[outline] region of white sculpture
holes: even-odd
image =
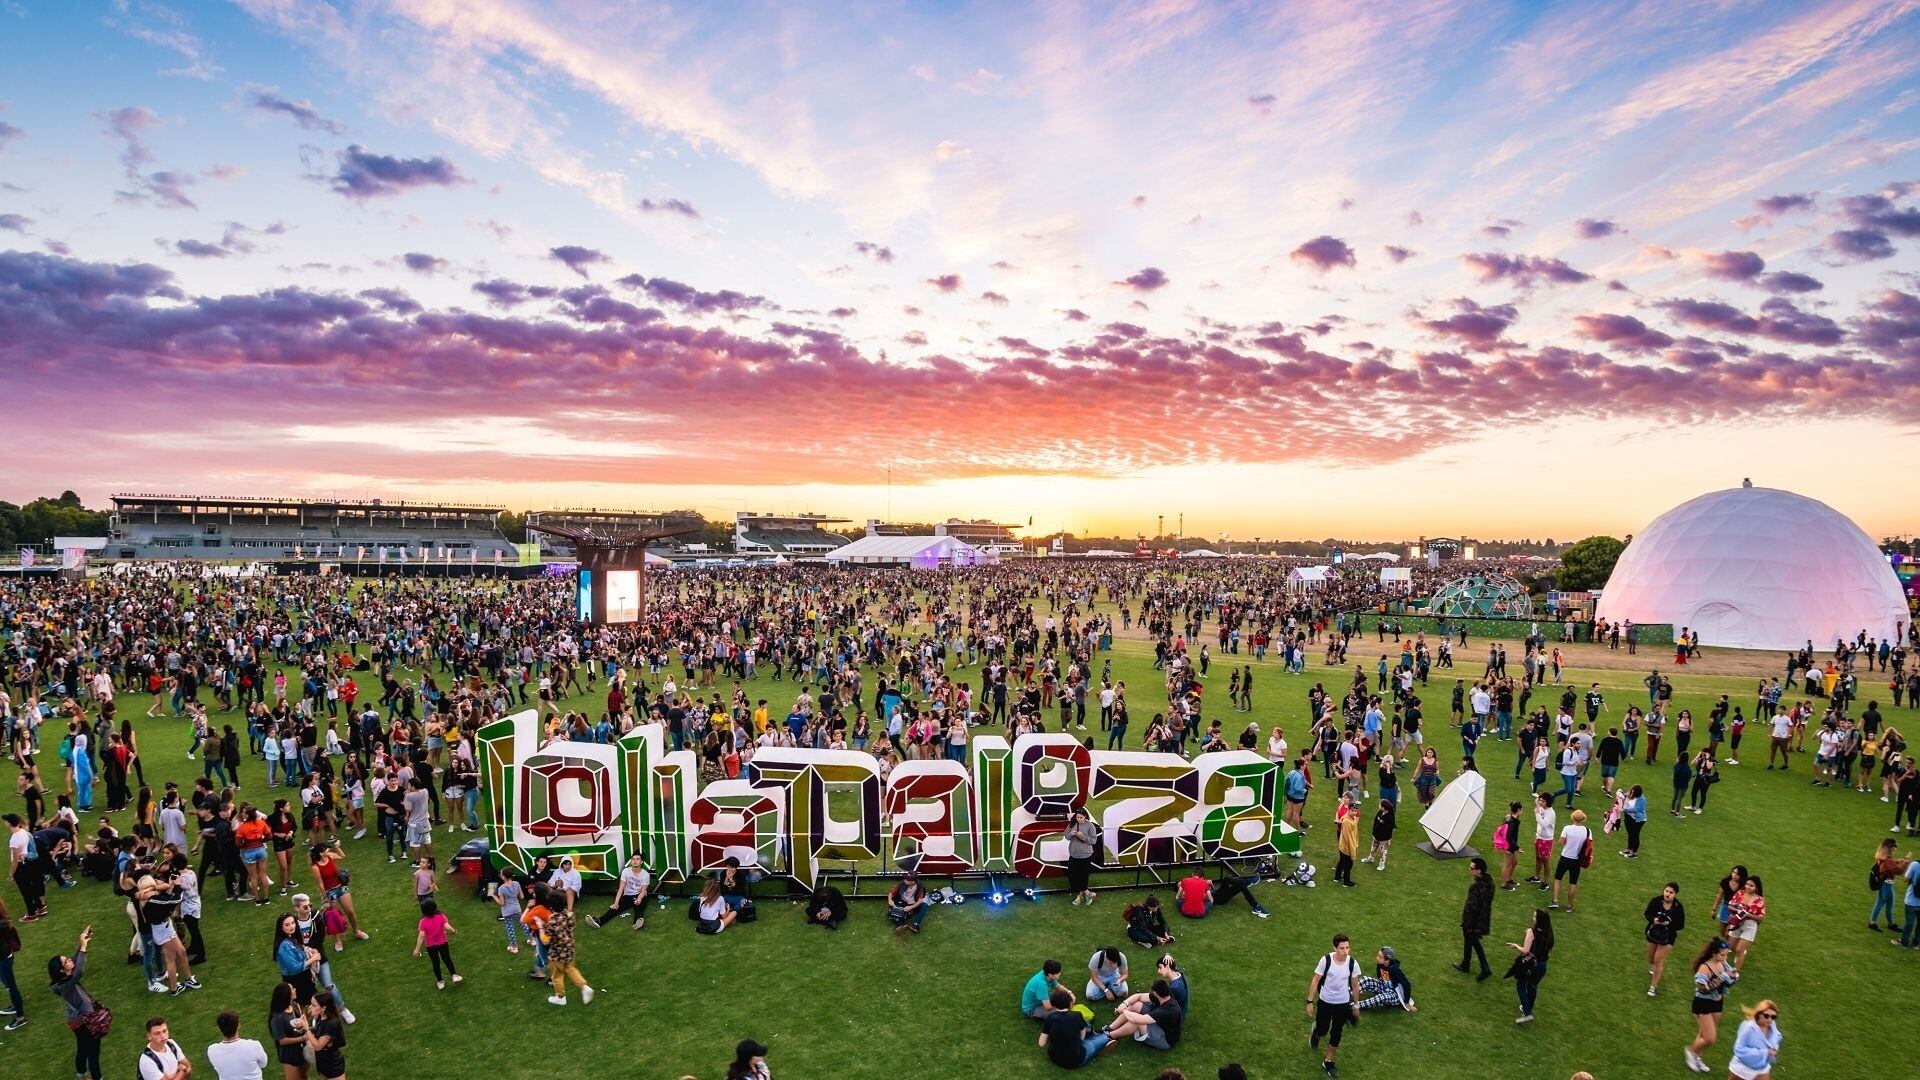
[[[1420,825],[1428,836],[1432,854],[1438,857],[1456,857],[1470,853],[1468,841],[1483,816],[1487,784],[1483,776],[1475,770],[1461,774],[1447,784],[1420,819]]]

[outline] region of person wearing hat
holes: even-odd
[[[634,931],[645,927],[645,902],[650,890],[651,879],[641,855],[633,854],[620,874],[615,898],[606,911],[597,917],[588,915],[587,922],[596,929],[630,911],[634,914]]]
[[[765,1058],[770,1051],[766,1045],[750,1038],[737,1043],[735,1060],[729,1065],[725,1074],[726,1080],[772,1080]]]
[[[1391,946],[1382,946],[1376,953],[1376,974],[1372,977],[1361,977],[1362,999],[1359,1006],[1363,1009],[1395,1004],[1408,1012],[1416,1012],[1410,980],[1406,976],[1395,951]]]
[[[918,877],[917,872],[909,871],[889,892],[887,897],[888,917],[894,925],[896,935],[910,931],[918,935],[930,906],[930,900]]]

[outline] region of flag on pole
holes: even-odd
[[[443,561],[450,565],[453,552],[451,548],[443,548]]]
[[[504,554],[503,550],[496,549],[494,557],[494,562],[497,567],[501,565],[503,561]]]
[[[383,545],[377,549],[377,564],[383,565],[386,562],[387,550]]]
[[[356,560],[358,562],[363,562],[365,553],[365,545],[358,545]]]
[[[397,556],[399,562],[403,567],[407,560],[407,548],[403,546],[398,549]]]
[[[19,563],[22,568],[30,568],[35,565],[35,553],[33,547],[23,545],[19,547]]]
[[[469,549],[469,564],[471,566],[477,563],[477,549]]]

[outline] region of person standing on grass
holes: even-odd
[[[1700,1055],[1717,1042],[1717,1023],[1723,1011],[1726,990],[1740,979],[1740,972],[1726,957],[1727,942],[1715,936],[1703,947],[1694,964],[1694,993],[1692,1009],[1697,1028],[1696,1036],[1685,1049],[1685,1062],[1696,1073],[1712,1072]]]
[[[1683,753],[1676,757],[1671,773],[1672,783],[1672,797],[1670,809],[1670,816],[1678,818],[1683,816],[1682,807],[1694,774],[1690,761]]]
[[[276,1057],[282,1067],[284,1080],[307,1080],[309,1068],[307,1057],[307,1021],[292,986],[284,982],[274,987],[270,1001],[269,1034],[275,1046]]]
[[[307,1045],[313,1056],[315,1070],[323,1080],[346,1080],[347,1073],[344,1051],[348,1043],[342,1018],[342,1010],[331,993],[321,992],[307,1008]]]
[[[560,1006],[567,1005],[566,987],[569,979],[579,988],[583,1004],[592,1002],[594,990],[586,981],[576,965],[575,916],[571,909],[555,909],[546,926],[548,966],[554,992],[548,999],[549,1003]]]
[[[1461,917],[1463,944],[1462,960],[1452,966],[1463,974],[1470,970],[1469,960],[1477,956],[1480,969],[1480,981],[1490,977],[1491,970],[1481,941],[1489,931],[1495,890],[1484,859],[1475,855],[1469,862],[1470,882]]]
[[[1547,891],[1551,887],[1546,876],[1550,871],[1550,859],[1556,834],[1557,818],[1552,806],[1552,793],[1541,792],[1535,794],[1534,820],[1535,824],[1533,846],[1535,861],[1534,873],[1525,880],[1536,885],[1540,891]]]
[[[1694,763],[1694,774],[1689,802],[1692,811],[1696,816],[1703,814],[1711,787],[1719,782],[1720,776],[1712,756],[1708,751],[1702,750],[1696,755]]]
[[[1730,899],[1722,930],[1731,946],[1735,966],[1743,969],[1745,956],[1756,937],[1759,923],[1765,919],[1767,913],[1761,878],[1757,875],[1751,875],[1743,882],[1740,892]]]
[[[192,1067],[183,1049],[171,1038],[167,1020],[162,1016],[154,1016],[145,1023],[146,1042],[137,1061],[137,1070],[140,1080],[188,1080],[192,1072]]]
[[[424,948],[428,953],[432,964],[437,989],[445,989],[447,975],[457,984],[463,981],[454,966],[450,951],[449,938],[458,932],[439,909],[435,901],[428,899],[421,904],[422,917],[419,921],[416,943],[412,955],[417,959]],[[443,964],[446,970],[446,976],[441,975]]]
[[[240,1016],[232,1010],[224,1010],[216,1018],[216,1026],[221,1035],[221,1041],[208,1045],[205,1056],[215,1072],[216,1080],[263,1080],[263,1071],[269,1064],[268,1056],[260,1041],[239,1038]]]
[[[1879,843],[1870,872],[1870,882],[1876,882],[1874,903],[1870,912],[1869,929],[1876,932],[1880,931],[1879,919],[1883,910],[1886,914],[1887,930],[1893,930],[1896,924],[1895,915],[1896,883],[1901,882],[1912,859],[1895,857],[1896,841],[1888,837]]]
[[[1507,943],[1520,954],[1510,974],[1515,979],[1521,1014],[1514,1023],[1525,1024],[1533,1020],[1538,986],[1547,973],[1549,956],[1554,946],[1554,937],[1549,914],[1546,909],[1537,909],[1521,941]]]
[[[1646,799],[1642,785],[1634,784],[1626,791],[1620,803],[1621,822],[1627,832],[1628,846],[1621,851],[1621,855],[1630,859],[1639,857],[1640,837],[1646,821]]]
[[[1336,815],[1337,847],[1339,855],[1335,869],[1334,880],[1344,887],[1353,888],[1352,872],[1358,849],[1358,810],[1354,804],[1352,794],[1343,795],[1339,810]]]
[[[1517,888],[1514,878],[1516,872],[1520,845],[1522,802],[1510,801],[1507,816],[1495,830],[1494,847],[1502,853],[1502,865],[1500,889],[1510,891]]]
[[[1324,955],[1316,962],[1307,992],[1306,1013],[1315,1022],[1309,1040],[1310,1047],[1319,1050],[1322,1038],[1327,1039],[1328,1045],[1322,1053],[1324,1070],[1329,1077],[1339,1076],[1335,1058],[1345,1026],[1358,1019],[1360,994],[1360,967],[1352,957],[1350,940],[1346,934],[1336,934],[1332,939],[1332,951]]]
[[[1089,883],[1100,839],[1099,830],[1084,807],[1075,807],[1072,813],[1071,820],[1065,832],[1068,848],[1067,877],[1074,896],[1072,903],[1076,906],[1093,903],[1096,896]]]
[[[103,1080],[100,1060],[101,1040],[105,1036],[110,1018],[83,985],[87,954],[93,934],[93,927],[89,924],[80,932],[76,952],[71,956],[56,955],[49,958],[48,970],[52,992],[62,1000],[67,1024],[75,1037],[74,1069],[76,1077],[87,1076],[94,1080]]]
[[[1756,1004],[1742,1009],[1746,1018],[1738,1029],[1729,1068],[1730,1080],[1769,1080],[1782,1038],[1777,1022],[1778,1008],[1771,999],[1763,999]]]
[[[1650,900],[1643,914],[1646,925],[1644,935],[1647,945],[1650,982],[1647,996],[1654,997],[1664,970],[1665,962],[1680,933],[1684,931],[1686,919],[1684,907],[1678,898],[1679,887],[1677,882],[1668,882],[1660,894]]]

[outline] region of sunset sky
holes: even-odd
[[[1672,504],[1744,478],[1822,498],[1877,534],[1914,532],[1920,387],[1920,2],[1061,4],[645,4],[566,0],[238,0],[0,0],[0,497],[17,501],[71,487],[96,504],[112,491],[486,500],[507,505],[786,510],[923,520],[959,515],[1126,535],[1183,514],[1191,536],[1567,536],[1632,532]]]

